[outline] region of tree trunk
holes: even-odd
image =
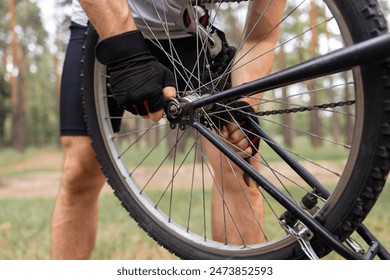
[[[310,112],[310,133],[312,134],[311,138],[311,142],[314,147],[318,147],[318,146],[322,145],[322,139],[323,133],[322,124],[318,110],[314,110]],[[315,58],[318,41],[318,32],[317,28],[312,28],[311,33],[312,37],[311,38],[309,52],[310,50],[310,58]],[[319,104],[319,99],[317,93],[315,92],[316,84],[315,80],[309,80],[306,84],[309,92],[314,92],[310,94],[310,104],[312,105]],[[318,8],[314,0],[312,0],[310,10],[310,26],[313,27],[317,25],[318,12]]]
[[[16,32],[16,16],[15,5],[14,0],[9,0],[9,10],[11,17],[10,24],[11,22],[12,46],[13,70],[11,74],[10,84],[11,92],[11,99],[12,121],[12,132],[13,144],[16,149],[21,152],[25,149],[26,145],[25,132],[25,104],[26,86],[25,82],[26,78],[22,51],[19,44]]]
[[[282,128],[282,133],[284,141],[284,144],[288,147],[292,147],[293,143],[293,133],[292,129],[290,129],[292,126],[292,115],[290,114],[282,114],[281,116]],[[280,70],[281,70],[285,69],[286,65],[285,60],[285,54],[283,45],[281,45],[279,49],[278,58],[278,66]],[[282,102],[281,109],[287,109],[289,108],[288,104],[287,91],[286,87],[282,87]]]

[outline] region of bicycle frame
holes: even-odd
[[[259,92],[271,90],[281,86],[286,86],[296,82],[312,79],[324,75],[331,74],[350,69],[355,66],[371,63],[384,59],[390,55],[390,34],[386,34],[333,52],[323,56],[316,58],[279,72],[256,80],[228,90],[202,98],[188,104],[183,109],[184,114],[194,110],[214,103],[238,98],[240,96],[249,96]]]
[[[255,170],[247,161],[240,157],[195,118],[196,110],[214,103],[237,99],[241,96],[249,96],[259,92],[271,90],[277,87],[289,85],[298,81],[303,81],[325,75],[351,69],[353,67],[380,61],[390,56],[390,33],[336,51],[327,55],[308,61],[287,69],[228,90],[201,98],[185,104],[176,119],[180,121],[171,120],[173,124],[190,125],[199,132],[245,172],[260,186],[269,194],[302,222],[311,232],[319,237],[335,251],[345,258],[350,259],[370,259],[376,255],[383,259],[390,259],[390,255],[375,237],[366,229],[364,225],[360,225],[357,231],[370,246],[370,249],[366,255],[361,256],[347,248],[315,219],[300,208],[281,192],[269,181]],[[281,157],[323,198],[329,198],[329,192],[301,165],[276,144],[274,140],[253,120],[248,118],[256,129],[259,136]]]

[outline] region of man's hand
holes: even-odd
[[[96,56],[99,62],[108,66],[109,86],[114,98],[120,106],[134,114],[140,115],[145,118],[149,118],[153,121],[159,121],[163,115],[163,104],[164,98],[176,98],[175,80],[172,72],[159,62],[152,56],[140,31],[136,30],[106,38],[97,44],[95,52]]]
[[[254,155],[258,153],[259,149],[260,141],[260,137],[254,133],[254,129],[252,126],[250,119],[254,120],[258,125],[258,119],[253,108],[247,102],[243,101],[237,101],[231,105],[232,107],[240,109],[239,110],[233,109],[229,112],[223,113],[221,119],[226,120],[221,123],[221,133],[224,138],[231,144],[233,149],[240,157],[245,158],[249,158]]]
[[[222,136],[232,145],[232,148],[240,157],[245,158],[252,154],[252,148],[250,144],[249,146],[249,141],[245,134],[241,129],[240,127],[235,124],[231,123],[228,123],[222,127],[221,132]]]

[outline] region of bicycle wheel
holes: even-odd
[[[187,125],[173,125],[165,118],[156,124],[125,112],[121,118],[121,132],[113,134],[107,100],[113,98],[106,88],[106,68],[95,60],[93,50],[98,40],[96,32],[90,27],[86,39],[84,63],[84,96],[86,117],[96,153],[109,182],[122,204],[143,229],[160,244],[181,258],[210,259],[230,258],[241,259],[303,259],[307,257],[294,237],[280,223],[286,209],[260,187],[256,187],[239,168],[218,151],[215,158],[208,158],[207,153],[211,148],[195,129]],[[308,192],[319,200],[313,211],[314,218],[343,242],[364,219],[374,204],[382,189],[389,170],[388,146],[390,131],[388,82],[390,78],[388,61],[353,68],[351,70],[285,86],[266,92],[258,98],[251,96],[257,112],[249,114],[259,120],[260,126],[273,140],[266,139],[260,135],[260,151],[250,157],[251,165],[261,165],[260,173],[297,205]],[[274,73],[313,57],[318,57],[327,53],[387,32],[385,21],[376,2],[363,0],[306,1],[289,1],[277,26],[270,26],[270,32],[280,27],[279,42],[264,53],[275,53]],[[196,36],[185,37],[179,51],[170,33],[166,33],[160,44],[161,31],[166,32],[168,25],[164,14],[157,15],[162,23],[158,34],[149,29],[145,33],[151,41],[151,48],[160,49],[168,63],[175,64],[172,68],[182,89],[178,93],[186,102],[225,90],[233,71],[237,69],[232,53],[239,53],[246,38],[229,34],[240,26],[229,26],[233,18],[243,18],[248,6],[244,1],[224,3],[217,1],[207,5],[208,20],[203,29],[213,34],[208,37]],[[221,123],[234,122],[234,110],[244,111],[228,102],[221,102],[192,116],[217,137],[223,138],[219,130]],[[319,195],[308,181],[298,173],[271,146],[278,147],[302,166],[312,178],[326,190],[329,195]],[[236,178],[236,197],[241,196],[246,202],[239,207],[247,209],[244,216],[236,218],[234,205],[226,200],[225,185],[230,184]],[[221,41],[226,55],[219,59],[210,54],[214,42],[207,41],[218,33],[220,38],[223,30],[228,40],[236,42],[236,52]],[[219,204],[219,229],[226,236],[213,241],[211,209],[216,200]],[[246,239],[247,234],[241,226],[244,218],[255,225],[251,230],[262,237],[262,241],[256,243]],[[311,247],[320,258],[330,252],[328,247],[315,236],[311,240]],[[190,13],[202,21],[204,9],[190,8],[189,2],[181,14],[184,21],[193,19]],[[247,189],[254,189],[258,192],[265,216],[256,212],[257,206],[248,198]],[[188,62],[187,54],[181,55],[190,44],[194,44],[198,56]],[[273,1],[269,0],[263,11],[258,11],[260,23]],[[240,240],[232,242],[227,224],[234,227],[234,234]]]

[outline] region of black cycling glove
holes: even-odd
[[[135,30],[104,39],[98,43],[95,50],[95,54],[98,61],[107,66],[107,70],[109,77],[109,87],[118,105],[134,114],[145,116],[150,112],[156,112],[163,109],[163,96],[162,89],[168,86],[175,86],[175,81],[172,72],[158,61],[150,52],[141,31]]]

